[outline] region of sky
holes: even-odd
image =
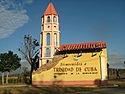
[[[24,35],[28,35],[29,34],[39,41],[40,38],[39,38],[41,30],[41,17],[48,5],[50,1],[52,1],[53,4],[56,10],[59,15],[59,20],[61,36],[61,44],[81,43],[88,42],[94,42],[103,41],[107,43],[108,58],[108,62],[109,62],[111,68],[125,68],[125,63],[124,65],[125,57],[125,42],[124,44],[125,36],[125,0],[4,0],[0,0],[0,53],[3,53],[8,51],[9,50],[13,51],[18,54],[19,54],[18,49],[23,41],[23,39]],[[25,66],[25,62],[23,65]]]

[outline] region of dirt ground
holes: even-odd
[[[35,87],[27,85],[12,85],[0,86],[0,94],[125,94],[125,80],[117,80],[113,81],[115,80],[110,80],[109,83],[109,85],[100,87],[62,87],[56,86],[40,87]]]
[[[5,87],[7,88],[0,88],[0,94],[125,94],[125,88],[123,87],[116,87],[118,88],[114,87],[106,88],[107,87],[99,88],[87,88],[79,87],[81,88],[75,87],[71,87],[73,88],[69,87],[64,88],[62,87],[14,87],[16,88],[12,87],[14,88],[10,87]]]

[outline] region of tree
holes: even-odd
[[[4,84],[4,72],[5,72],[3,60],[2,61],[3,57],[3,54],[0,54],[0,72],[2,72],[2,84]]]
[[[4,53],[0,54],[0,70],[2,73],[7,72],[6,83],[7,85],[8,83],[8,76],[10,71],[14,71],[20,67],[22,65],[20,64],[21,58],[20,59],[16,53],[15,55],[12,51],[8,51],[8,53]],[[3,80],[2,82],[4,82]]]
[[[21,74],[22,77],[24,82],[27,83],[29,82],[29,75],[30,77],[29,73],[30,75],[28,68],[27,67],[23,67],[23,70]]]
[[[35,62],[36,58],[35,60],[35,57],[38,56],[39,50],[37,47],[39,46],[39,42],[37,42],[37,40],[31,37],[33,36],[30,35],[26,35],[25,34],[24,39],[22,46],[18,49],[21,54],[27,62],[31,65],[30,78],[30,85],[32,82],[32,73],[34,68]]]

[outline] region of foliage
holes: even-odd
[[[21,58],[20,59],[16,53],[15,55],[12,51],[8,51],[8,53],[1,53],[0,56],[0,70],[2,73],[2,84],[4,84],[4,72],[7,72],[6,81],[6,84],[8,84],[8,75],[9,73],[8,72],[13,71],[20,67],[22,65],[20,64]]]
[[[21,58],[20,59],[16,53],[15,55],[12,51],[8,51],[8,53],[1,53],[0,56],[0,71],[2,72],[6,72],[7,71],[8,72],[13,71],[20,67],[22,65],[20,64]]]

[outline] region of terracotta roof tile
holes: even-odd
[[[89,42],[87,43],[73,44],[64,44],[60,46],[58,50],[60,51],[73,50],[87,49],[91,49],[102,48],[106,48],[106,43],[104,42]]]
[[[48,6],[43,15],[43,16],[48,15],[53,15],[51,14],[58,16],[58,15],[51,1]]]

